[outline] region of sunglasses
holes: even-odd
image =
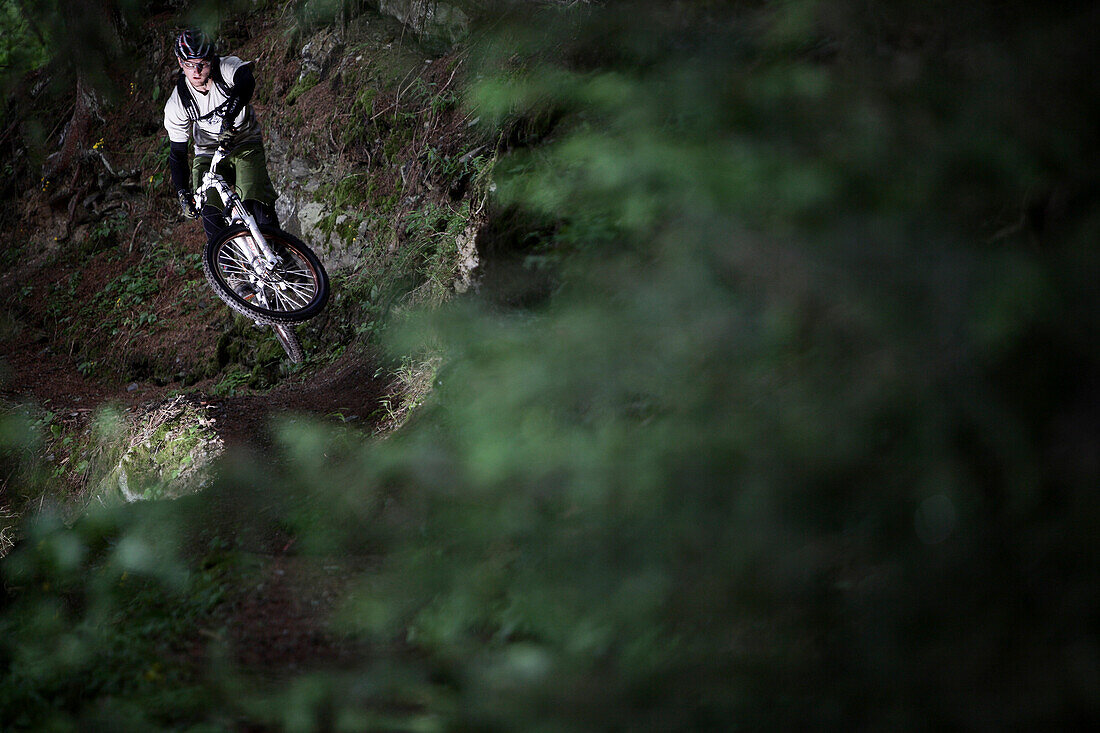
[[[204,68],[210,66],[210,61],[206,59],[192,62],[190,61],[181,61],[183,68],[190,70],[194,70]]]

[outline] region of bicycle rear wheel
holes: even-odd
[[[204,273],[208,282],[217,294],[230,308],[258,322],[270,325],[300,323],[318,314],[326,305],[329,295],[328,276],[319,260],[309,248],[293,235],[273,227],[261,227],[261,231],[280,263],[270,274],[258,274],[252,266],[252,235],[244,225],[237,225],[229,228],[203,250]]]
[[[293,363],[299,363],[303,362],[305,358],[304,353],[299,340],[293,330],[293,326],[280,324],[273,324],[272,327],[278,340],[287,354],[289,359]]]

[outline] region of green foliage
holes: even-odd
[[[293,372],[296,367],[287,363],[283,352],[269,327],[257,327],[251,320],[238,315],[233,319],[231,328],[219,338],[217,362],[221,367],[219,379],[213,390],[218,396],[234,396],[247,388],[256,389],[267,389],[275,385],[282,378]]]
[[[24,23],[19,27],[14,27],[14,40],[28,53],[32,54],[34,66],[51,63],[54,70],[73,81],[78,74],[92,87],[102,91],[112,90],[112,86],[106,71],[124,55],[122,38],[118,26],[136,21],[139,3],[132,0],[107,0],[103,3],[68,3],[57,0],[20,0],[6,5],[16,5]],[[81,53],[73,54],[74,49],[79,49]]]
[[[440,297],[450,289],[453,283],[457,264],[457,239],[471,224],[470,201],[463,201],[459,206],[429,205],[415,209],[407,214],[404,219],[406,240],[402,247],[409,257],[416,257],[420,262],[416,268],[417,275]]]
[[[53,419],[52,413],[36,414],[28,409],[9,404],[6,400],[0,403],[0,469],[3,477],[0,481],[0,557],[8,551],[14,538],[15,519],[38,497],[41,489],[42,462],[40,452],[45,428]]]
[[[116,334],[123,328],[141,321],[147,314],[140,311],[141,306],[160,290],[155,275],[161,263],[161,258],[155,257],[146,265],[125,271],[106,285],[98,296],[96,305],[105,316],[103,325],[112,327],[112,335]]]
[[[0,5],[0,68],[5,79],[10,76],[40,67],[47,59],[47,49],[33,27],[29,24],[16,0],[4,0]]]
[[[90,254],[100,249],[119,244],[119,234],[129,230],[132,225],[125,211],[118,211],[103,217],[91,228],[82,249],[85,254]]]
[[[341,139],[344,145],[348,145],[364,140],[371,129],[370,125],[374,112],[374,103],[378,93],[377,89],[372,86],[364,86],[356,95],[352,102],[348,121],[344,126],[341,132]]]
[[[1006,70],[1045,34],[1022,9],[1011,21],[963,11],[935,29],[950,54],[922,46],[903,69],[864,52],[915,20],[897,6],[874,18],[844,15],[846,36],[831,40],[811,3],[787,3],[785,13],[742,19],[670,16],[645,6],[553,14],[498,35],[500,75],[487,74],[472,92],[478,111],[506,122],[553,108],[561,117],[549,143],[501,162],[500,192],[506,201],[563,221],[580,250],[564,263],[566,286],[538,316],[509,317],[472,306],[441,315],[403,344],[441,343],[447,358],[433,403],[405,431],[360,458],[357,476],[368,492],[334,493],[360,513],[332,526],[346,546],[381,545],[383,562],[346,615],[353,629],[412,643],[455,680],[455,728],[646,729],[819,726],[877,728],[1073,719],[1094,714],[1070,668],[1079,644],[1095,648],[1087,617],[1097,606],[1090,537],[1098,519],[1093,419],[1084,417],[1079,396],[1096,391],[1098,308],[1086,294],[1100,264],[1088,243],[1096,228],[1095,207],[1085,203],[1054,226],[1032,222],[993,239],[1021,210],[1030,186],[1057,180],[1088,201],[1096,174],[1081,163],[1044,154],[1047,143],[1029,136],[1029,99],[984,93],[989,66]],[[1051,59],[1034,74],[1056,84],[1064,62]],[[1066,114],[1081,98],[1047,99],[1047,83],[1033,90]],[[1080,430],[1069,452],[1058,449],[1070,424]]]
[[[76,271],[66,279],[54,282],[48,288],[46,312],[65,339],[77,349],[76,354],[89,371],[98,363],[106,367],[103,348],[111,339],[138,329],[146,330],[166,327],[153,306],[153,301],[161,289],[165,268],[186,280],[181,294],[192,299],[185,301],[185,308],[197,307],[197,292],[207,292],[201,277],[201,262],[197,253],[181,253],[164,241],[155,241],[149,245],[144,257],[106,283],[90,298],[80,299],[77,292],[82,279],[81,271]],[[128,256],[125,233],[134,225],[124,214],[108,215],[95,225],[80,247],[62,256],[86,258],[99,257],[116,260]]]
[[[1082,10],[984,3],[911,10],[906,3],[775,4],[571,4],[493,26],[469,100],[519,148],[495,167],[502,202],[556,226],[536,256],[559,269],[561,285],[540,308],[514,312],[473,296],[386,331],[411,383],[435,385],[400,431],[379,442],[300,420],[283,425],[278,462],[227,464],[215,489],[193,501],[149,506],[146,523],[123,519],[102,552],[85,536],[90,518],[69,530],[54,526],[4,564],[15,597],[0,610],[5,675],[21,704],[73,725],[90,720],[86,699],[132,702],[151,727],[224,720],[282,729],[592,730],[1017,728],[1071,724],[1097,717],[1098,499],[1096,396],[1100,385],[1096,178],[1096,89],[1075,56],[1096,43]],[[100,641],[82,630],[91,589],[135,556],[157,587],[187,590],[178,562],[127,539],[163,528],[169,539],[196,516],[212,522],[228,511],[291,531],[303,559],[360,558],[365,566],[340,617],[349,643],[370,649],[342,668],[272,680],[215,674],[199,708],[111,678],[79,689]],[[342,276],[335,292],[381,311],[394,271],[432,278],[443,243],[469,218],[469,210],[438,205],[405,217],[400,248],[373,242],[371,267]],[[176,639],[176,620],[199,617],[210,606],[200,591],[198,608],[123,598],[106,605],[168,618],[154,637]],[[262,512],[243,488],[263,482]],[[111,637],[122,655],[136,641]]]
[[[243,369],[237,368],[225,373],[220,381],[215,386],[213,391],[215,395],[224,396],[232,396],[238,392],[242,387],[246,386],[249,380],[249,372]]]
[[[100,509],[68,528],[47,513],[28,529],[27,540],[4,562],[3,583],[15,596],[10,599],[0,620],[0,659],[4,660],[0,689],[0,707],[5,713],[5,726],[12,730],[72,729],[104,726],[128,730],[168,728],[181,720],[203,720],[205,691],[187,662],[185,642],[197,624],[209,623],[210,614],[220,601],[230,568],[225,563],[211,562],[193,571],[172,556],[184,534],[163,515],[153,519],[148,512]]]

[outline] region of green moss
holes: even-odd
[[[213,428],[213,422],[204,412],[180,396],[145,413],[132,422],[125,422],[116,417],[98,430],[102,439],[103,433],[111,436],[105,456],[109,465],[105,474],[96,482],[92,497],[103,501],[171,498],[196,491],[208,480],[204,469],[221,450],[221,442]]]
[[[236,394],[239,389],[247,384],[251,374],[238,366],[236,366],[224,374],[221,380],[213,387],[213,394],[220,396],[232,396]]]
[[[291,105],[301,96],[319,83],[320,79],[318,75],[314,72],[309,72],[300,78],[291,89],[286,96],[286,104]]]
[[[335,183],[323,185],[317,189],[314,195],[314,201],[327,203],[334,208],[353,208],[368,202],[374,193],[376,183],[367,174],[361,173],[348,176]]]
[[[374,103],[378,93],[377,89],[373,87],[365,87],[359,91],[352,102],[348,121],[341,132],[341,139],[346,146],[366,139],[368,131],[373,128],[373,117],[375,113],[375,107]]]
[[[415,129],[413,123],[419,120],[419,116],[401,113],[389,117],[390,123],[389,133],[383,140],[382,150],[385,160],[394,165],[399,162],[399,154],[412,141]]]

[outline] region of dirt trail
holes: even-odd
[[[384,379],[377,376],[375,362],[364,355],[346,355],[338,361],[304,377],[300,376],[283,382],[267,392],[246,394],[232,397],[215,397],[196,393],[213,406],[218,432],[227,445],[266,448],[270,441],[269,429],[272,419],[280,415],[306,414],[341,422],[348,422],[370,432],[378,422],[378,412],[389,387]]]
[[[331,628],[330,619],[357,573],[348,558],[299,556],[295,537],[270,527],[241,547],[251,568],[242,586],[230,588],[228,597],[210,621],[217,630],[198,629],[185,662],[203,670],[211,639],[227,645],[232,659],[244,669],[273,680],[314,667],[352,664],[363,651],[360,645]],[[199,385],[187,393],[210,410],[216,430],[228,449],[262,453],[271,448],[273,419],[281,415],[302,414],[349,423],[370,432],[377,428],[379,408],[388,386],[369,355],[349,353],[321,369],[289,378],[270,390],[229,397],[213,396]],[[82,377],[69,355],[52,350],[44,334],[21,335],[0,344],[0,394],[12,400],[47,406],[69,424],[84,424],[99,408],[109,405],[136,408],[164,400],[174,388],[147,382],[113,386]]]
[[[370,432],[377,422],[379,409],[389,387],[384,377],[378,376],[375,360],[368,355],[350,350],[343,357],[331,364],[290,377],[268,391],[243,393],[229,398],[211,394],[212,383],[201,383],[184,391],[209,407],[216,418],[216,430],[227,445],[261,450],[270,446],[270,422],[279,415],[306,414],[354,424]],[[110,385],[82,376],[72,358],[55,350],[42,333],[20,335],[4,343],[0,356],[0,394],[16,402],[31,401],[64,416],[92,415],[100,408],[109,405],[135,408],[162,400],[180,389],[178,385],[160,386],[152,382],[133,382],[121,385]]]

